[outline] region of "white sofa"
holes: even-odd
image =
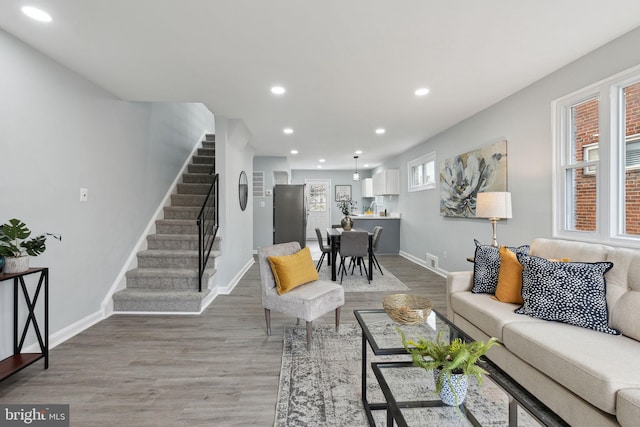
[[[620,331],[622,335],[613,335],[563,323],[548,321],[513,313],[520,305],[498,302],[490,294],[472,293],[473,271],[449,273],[447,280],[447,315],[457,325],[475,339],[483,340],[496,336],[502,345],[493,347],[488,355],[498,365],[572,426],[640,426],[640,251],[610,247],[605,245],[552,239],[536,239],[531,243],[530,254],[548,259],[569,257],[574,262],[590,262],[611,261],[615,266],[605,274],[609,326]]]

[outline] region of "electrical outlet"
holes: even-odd
[[[437,270],[438,268],[438,257],[434,255],[427,252],[426,255],[427,264],[427,268],[434,269],[432,270]]]
[[[86,188],[81,188],[80,191],[80,201],[83,202],[87,202],[88,200],[88,189]]]

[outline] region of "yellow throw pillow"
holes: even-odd
[[[502,302],[508,303],[525,304],[522,295],[522,276],[523,268],[517,258],[516,254],[510,250],[505,246],[501,246],[499,250],[500,262],[500,267],[498,277],[498,282],[495,294],[492,298]],[[571,258],[560,258],[558,259],[547,259],[552,262],[571,262]]]
[[[498,277],[498,282],[495,294],[493,298],[502,302],[509,303],[524,304],[521,293],[522,291],[522,274],[523,268],[517,258],[516,254],[503,245],[499,248],[500,266]]]
[[[320,279],[318,273],[313,262],[309,248],[305,247],[294,254],[282,256],[272,256],[268,257],[274,277],[278,294],[281,295],[303,284]]]

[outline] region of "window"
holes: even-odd
[[[433,189],[436,187],[435,174],[435,152],[433,152],[408,162],[408,191],[420,191],[429,189]]]
[[[555,134],[554,138],[555,162],[554,189],[554,233],[557,237],[576,238],[630,246],[640,246],[640,66],[553,102]]]

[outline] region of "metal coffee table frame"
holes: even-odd
[[[385,396],[386,403],[370,403],[367,398],[367,343],[376,356],[385,355],[408,355],[404,347],[380,347],[370,330],[363,315],[385,313],[384,309],[368,309],[366,310],[354,310],[354,314],[362,330],[362,358],[361,383],[362,401],[370,427],[376,425],[371,411],[380,410],[387,410],[388,425],[393,426],[393,420],[400,426],[407,426],[400,409],[404,408],[419,407],[440,406],[439,402],[428,401],[396,402],[382,374],[381,369],[393,367],[404,367],[411,366],[413,362],[373,362],[371,366]],[[509,426],[517,426],[517,407],[520,406],[539,422],[547,426],[569,426],[566,422],[487,358],[483,357],[480,365],[489,372],[488,377],[509,396]],[[462,331],[445,317],[435,310],[436,317],[448,326],[453,338],[459,337],[466,341],[474,340]],[[461,410],[473,425],[479,425],[473,416],[461,405]]]

